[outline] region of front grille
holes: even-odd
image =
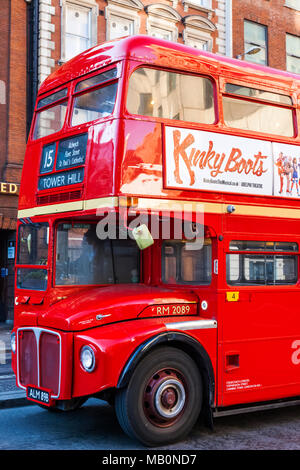
[[[31,385],[51,390],[53,398],[58,398],[60,391],[60,374],[61,352],[61,343],[60,334],[39,328],[22,328],[18,330],[18,354],[19,374],[18,372],[19,385],[24,388],[29,385]]]

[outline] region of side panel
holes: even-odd
[[[119,324],[115,324],[88,331],[74,336],[74,375],[72,396],[74,397],[96,393],[107,388],[116,387],[122,371],[133,352],[146,340],[159,334],[166,331],[165,323],[168,323],[168,331],[173,331],[171,326],[172,320],[167,318],[164,322],[154,319],[149,319],[145,320],[135,320],[128,322],[122,324],[122,329]],[[215,373],[216,369],[217,328],[210,329],[186,330],[185,333],[198,340],[209,356]],[[79,361],[80,349],[85,344],[93,344],[96,352],[96,360],[98,365],[93,373],[86,373],[80,365]],[[176,324],[173,330],[183,332],[183,330],[176,330]],[[187,316],[181,319],[187,321]],[[175,320],[179,321],[178,316]],[[195,317],[190,319],[195,320]]]
[[[294,235],[300,228],[299,222],[293,220],[279,225],[278,220],[267,221],[263,218],[249,218],[245,219],[233,216],[227,216],[227,228],[231,230],[231,234],[225,235],[220,252],[222,258],[223,272],[223,287],[219,295],[220,313],[222,317],[219,321],[222,325],[220,329],[219,362],[219,378],[220,382],[218,404],[222,406],[259,401],[263,401],[299,395],[300,391],[300,324],[298,308],[300,297],[300,288],[299,283],[292,285],[281,285],[233,286],[226,283],[226,253],[228,249],[230,240],[239,240],[239,237],[250,240],[285,241],[300,243],[299,235]],[[241,227],[250,229],[248,233],[240,233]],[[254,229],[259,225],[259,233]],[[249,227],[252,219],[252,231]]]

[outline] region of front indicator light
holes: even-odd
[[[83,346],[80,352],[80,361],[82,366],[84,370],[88,372],[92,372],[95,368],[95,355],[93,349],[89,346]]]
[[[15,333],[12,333],[11,336],[11,349],[14,354],[16,351],[16,337]]]

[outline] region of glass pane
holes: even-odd
[[[297,57],[287,56],[287,71],[300,74],[300,57]]]
[[[78,92],[90,87],[94,86],[99,85],[104,82],[112,79],[117,78],[117,68],[114,68],[100,74],[94,76],[85,80],[81,81],[77,84],[75,88],[75,92]]]
[[[77,36],[70,34],[66,34],[65,37],[65,56],[66,60],[68,60],[86,50],[91,47],[90,39]]]
[[[230,250],[243,251],[251,250],[252,251],[263,250],[263,252],[266,248],[266,244],[265,241],[255,241],[243,240],[241,241],[231,241],[230,244]],[[274,244],[273,242],[273,246],[274,248]]]
[[[257,89],[243,86],[229,83],[226,83],[225,90],[228,93],[239,95],[251,98],[256,98],[264,100],[269,101],[277,102],[283,104],[292,105],[292,101],[291,97],[284,95],[270,92],[266,90]]]
[[[293,111],[292,109],[280,108],[268,104],[252,102],[224,96],[223,100],[224,118],[226,125],[240,129],[248,130],[290,137],[294,136]]]
[[[215,123],[213,84],[209,79],[187,75],[171,73],[169,72],[147,68],[139,68],[134,72],[130,78],[127,100],[127,108],[130,113],[154,117],[161,117],[169,119],[179,119],[184,121],[188,121],[206,123]],[[171,90],[168,84],[171,82],[175,83]]]
[[[275,280],[276,284],[295,283],[297,280],[297,258],[294,256],[283,256],[285,257],[276,256],[275,263]]]
[[[228,284],[233,285],[264,285],[287,284],[293,284],[297,282],[297,256],[273,256],[241,254],[229,254],[227,257],[226,267]]]
[[[287,54],[300,57],[300,37],[288,34],[286,36],[286,52]]]
[[[187,45],[196,49],[200,50],[209,51],[210,49],[209,45],[209,41],[199,39],[189,38],[186,42]]]
[[[293,242],[276,242],[275,245],[275,250],[278,251],[298,251],[298,244]]]
[[[37,105],[37,109],[39,109],[44,106],[49,105],[67,96],[67,92],[68,92],[67,88],[65,88],[61,90],[46,97],[39,100]]]
[[[244,21],[244,51],[245,53],[251,49],[256,46],[260,47],[261,49],[260,51],[254,54],[245,54],[245,60],[256,63],[263,64],[261,65],[267,64],[267,51],[266,53],[267,45],[267,28],[263,25],[258,24],[253,22]]]
[[[233,250],[240,251],[298,251],[298,244],[294,242],[284,242],[262,241],[256,241],[242,240],[240,241],[231,241],[229,246],[230,250],[235,251]]]
[[[172,40],[172,31],[159,28],[152,26],[151,27],[151,36],[157,38],[167,40]]]
[[[22,225],[19,227],[18,240],[18,248],[17,263],[25,265],[46,265],[48,260],[49,227],[47,223],[31,225]]]
[[[42,291],[46,290],[47,286],[47,282],[48,276],[46,269],[35,269],[19,268],[17,271],[17,287],[21,289],[38,290]]]
[[[36,114],[36,118],[33,136],[34,140],[35,139],[41,138],[61,130],[64,123],[67,107],[67,101],[62,102],[62,103],[39,112]]]
[[[85,8],[75,7],[68,5],[66,9],[66,32],[68,33],[75,34],[82,37],[88,38],[90,35],[90,19],[91,11],[89,8]]]
[[[285,0],[285,5],[298,11],[300,11],[300,5],[299,0]]]
[[[86,93],[75,98],[74,106],[72,116],[72,126],[78,125],[87,122],[95,120],[109,115],[113,112],[116,97],[117,87],[117,83]]]
[[[266,44],[266,27],[263,25],[258,24],[253,22],[245,21],[244,24],[244,36],[245,42],[249,42],[248,43],[260,45],[264,47]]]
[[[109,36],[111,40],[130,35],[133,35],[134,31],[134,21],[129,19],[116,16],[111,16],[110,31],[110,32]]]
[[[123,240],[100,240],[96,234],[96,225],[88,224],[60,224],[57,231],[56,248],[56,285],[88,285],[103,284],[126,283],[135,283],[139,282],[139,250],[135,242],[131,239]]]
[[[163,243],[162,254],[162,275],[163,281],[168,283],[189,284],[196,284],[205,285],[210,283],[211,279],[211,266],[212,262],[211,255],[211,245],[210,240],[206,240],[202,250],[190,250],[186,249],[186,242],[180,241],[169,241]]]

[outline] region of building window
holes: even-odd
[[[255,54],[245,54],[244,58],[248,61],[253,62],[264,65],[268,65],[267,48],[267,27],[263,25],[252,22],[246,20],[244,23],[244,53],[255,47],[259,47],[260,51]]]
[[[288,34],[286,36],[286,62],[287,66],[286,67],[288,71],[300,74],[300,37],[295,36]]]
[[[69,1],[63,0],[62,7],[62,50],[61,59],[63,62],[68,60],[89,48],[97,44],[97,22],[98,8],[96,3],[92,0],[75,0]]]
[[[289,7],[298,11],[300,11],[300,5],[299,0],[285,0],[285,6]]]
[[[114,39],[134,34],[134,20],[133,20],[112,15],[111,18],[110,26],[109,39]]]
[[[154,37],[168,40],[173,41],[177,41],[178,37],[178,29],[177,24],[181,21],[181,17],[175,9],[167,5],[153,3],[153,4],[146,6],[145,10],[148,16],[146,26],[148,35]]]
[[[142,10],[143,6],[140,0],[108,0],[108,4],[105,9],[106,25],[106,40],[113,40],[122,37],[135,35],[139,33],[140,21],[138,12]]]
[[[216,27],[210,20],[199,15],[189,15],[184,17],[182,21],[184,25],[184,31],[183,33],[184,43],[189,46],[200,50],[211,51],[213,44],[212,32],[216,31]]]

